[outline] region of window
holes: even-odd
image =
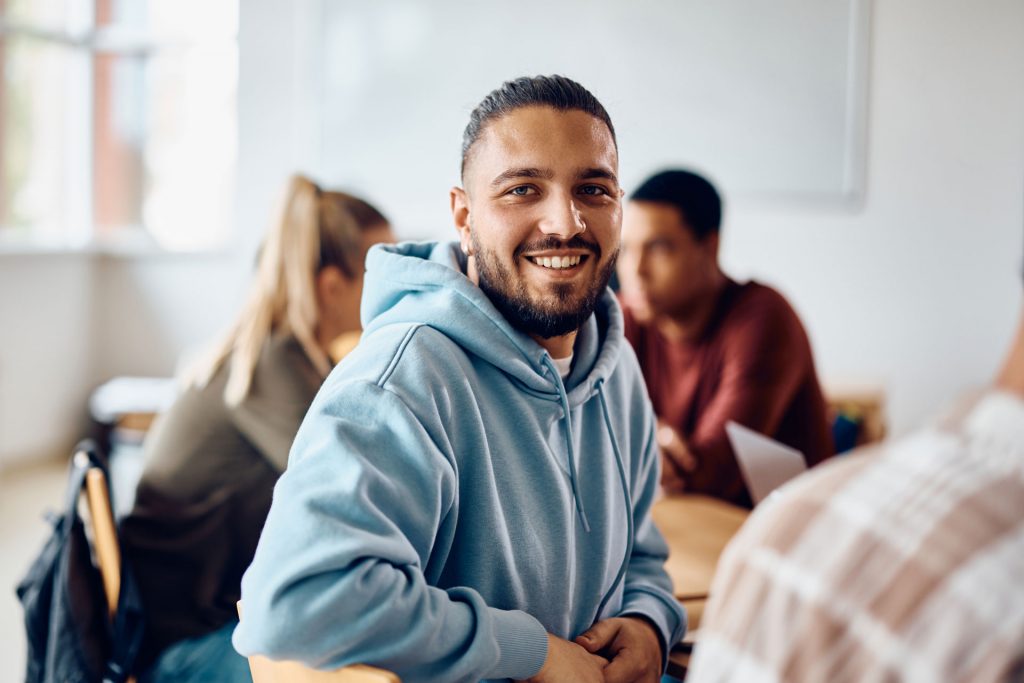
[[[236,158],[237,0],[0,0],[0,244],[24,244],[71,248],[118,248],[152,244],[168,250],[201,250],[222,245],[229,232]]]

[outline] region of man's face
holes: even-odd
[[[489,123],[471,150],[464,176],[465,187],[452,190],[452,210],[464,250],[470,252],[470,275],[514,326],[536,337],[549,338],[573,332],[589,317],[612,272],[618,250],[622,218],[621,193],[617,180],[617,152],[610,132],[603,122],[579,110],[561,111],[548,107],[523,107]]]
[[[642,318],[666,315],[672,317],[684,317],[701,303],[704,297],[713,296],[713,285],[717,271],[718,235],[713,233],[702,240],[697,239],[676,207],[661,202],[632,201],[627,204],[624,217],[622,237],[622,252],[617,266],[623,297],[628,305]]]

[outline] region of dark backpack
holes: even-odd
[[[141,643],[143,625],[141,601],[133,575],[122,559],[119,601],[112,624],[108,616],[107,604],[99,570],[94,566],[83,522],[78,513],[78,499],[89,466],[100,467],[106,476],[106,467],[91,440],[77,445],[69,470],[64,514],[50,516],[54,531],[17,588],[17,595],[24,608],[28,650],[26,683],[122,683],[130,673]]]

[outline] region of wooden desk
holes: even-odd
[[[725,502],[705,496],[693,494],[663,498],[654,505],[652,513],[655,522],[665,537],[671,552],[665,567],[672,580],[676,597],[680,600],[706,599],[720,554],[728,542],[747,518],[749,511]]]
[[[693,494],[663,498],[654,505],[652,515],[656,524],[665,537],[670,553],[665,567],[672,580],[675,595],[688,611],[688,627],[691,631],[698,628],[720,554],[747,517],[750,511],[725,502],[705,496]],[[677,650],[670,655],[668,674],[681,679],[685,676],[689,660],[689,651]]]

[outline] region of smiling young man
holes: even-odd
[[[570,79],[556,76],[517,79],[490,93],[473,112],[463,140],[463,187],[451,190],[451,208],[459,242],[399,245],[372,251],[366,265],[363,341],[328,378],[297,436],[252,565],[242,581],[246,618],[234,635],[239,652],[299,660],[324,669],[360,661],[390,669],[407,681],[460,681],[530,679],[537,681],[657,681],[671,648],[686,626],[663,566],[668,551],[649,514],[659,484],[653,415],[634,355],[624,340],[622,313],[606,286],[617,256],[622,215],[617,150],[611,119],[592,94]]]

